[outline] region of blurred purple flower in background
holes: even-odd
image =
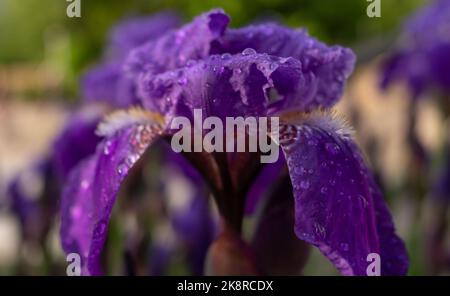
[[[434,198],[435,207],[434,212],[435,219],[428,234],[428,241],[429,247],[428,254],[431,259],[429,264],[435,273],[439,270],[439,266],[447,266],[450,256],[445,249],[445,240],[447,225],[447,214],[450,201],[450,182],[449,178],[450,164],[448,155],[449,151],[448,134],[444,146],[443,164],[438,170],[437,177],[431,185],[425,184],[426,189],[420,188],[423,180],[427,180],[432,168],[430,161],[430,151],[426,150],[417,135],[416,128],[418,120],[418,99],[425,94],[432,95],[436,98],[436,104],[446,121],[450,116],[450,0],[435,0],[409,18],[405,24],[400,39],[401,43],[384,62],[383,67],[382,88],[386,88],[398,81],[405,82],[412,98],[410,105],[409,115],[408,138],[417,165],[416,170],[411,170],[410,183],[409,188],[416,188],[411,192],[431,192]]]
[[[303,241],[318,248],[343,275],[366,275],[367,257],[371,252],[381,254],[381,275],[405,275],[408,268],[408,260],[404,244],[397,236],[388,209],[352,137],[350,128],[329,110],[341,97],[346,81],[353,69],[355,58],[351,50],[337,46],[330,47],[309,36],[305,30],[294,30],[275,24],[265,24],[238,29],[228,29],[229,17],[221,10],[213,10],[197,17],[192,22],[174,30],[166,30],[174,24],[172,18],[158,17],[143,26],[161,26],[162,30],[142,29],[143,32],[152,32],[152,36],[140,39],[142,45],[124,46],[119,35],[113,35],[113,43],[130,51],[126,58],[122,50],[113,50],[105,65],[91,71],[84,80],[84,94],[89,101],[110,100],[113,106],[130,108],[112,113],[99,126],[97,134],[103,138],[93,155],[86,158],[74,168],[65,184],[61,200],[61,241],[66,253],[79,253],[82,258],[82,273],[86,275],[102,274],[101,254],[106,241],[111,213],[122,185],[151,145],[159,141],[170,152],[167,142],[175,132],[168,127],[175,116],[185,116],[192,120],[194,109],[201,109],[206,116],[231,117],[250,117],[279,116],[281,124],[279,145],[284,155],[279,166],[273,164],[266,167],[259,162],[259,153],[242,152],[238,153],[185,153],[176,157],[189,159],[192,168],[182,170],[196,189],[192,195],[205,197],[201,183],[207,184],[221,218],[221,228],[215,236],[214,220],[204,200],[193,197],[184,215],[169,214],[175,230],[186,244],[195,246],[191,257],[197,274],[205,265],[207,274],[284,274],[302,270],[308,251]],[[246,207],[253,208],[264,202],[269,206],[264,207],[251,242],[245,240],[242,233],[242,222]],[[272,179],[257,177],[267,169],[273,170]],[[134,24],[124,28],[132,30],[141,26]],[[168,254],[171,248],[163,248],[160,254]],[[248,205],[247,197],[251,198],[256,205]],[[130,36],[125,29],[115,31]],[[206,263],[203,256],[209,246]],[[167,163],[177,163],[185,160],[178,159]],[[171,177],[166,174],[168,184]]]
[[[384,74],[382,86],[386,87],[396,80],[403,80],[407,83],[413,97],[417,97],[427,90],[436,90],[447,93],[450,91],[450,77],[448,74],[450,70],[450,1],[446,0],[436,0],[412,16],[406,23],[402,35],[402,46],[397,49],[387,60],[384,67]]]

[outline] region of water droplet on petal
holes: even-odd
[[[246,56],[251,55],[257,54],[256,53],[256,51],[252,48],[247,48],[242,51],[242,55]]]
[[[223,60],[227,60],[231,58],[232,57],[231,54],[227,53],[225,53],[221,55],[221,59]]]
[[[340,246],[341,250],[346,251],[350,250],[349,249],[349,245],[346,243],[341,243]]]
[[[311,186],[310,185],[309,181],[304,180],[300,182],[300,186],[301,188],[306,190],[307,189]]]
[[[107,140],[104,146],[104,150],[103,151],[105,155],[109,155],[111,153],[112,147],[112,142],[108,140],[108,142]]]
[[[339,153],[340,149],[340,148],[337,144],[333,143],[327,143],[325,146],[325,147],[327,151],[328,152],[333,155],[335,155]]]
[[[106,222],[102,221],[100,221],[97,225],[97,226],[95,230],[95,235],[98,236],[104,234],[106,230],[107,226],[106,227]]]
[[[89,182],[87,180],[83,180],[81,183],[81,187],[84,191],[85,190],[89,188]]]
[[[196,62],[193,60],[188,60],[186,64],[187,67],[193,67],[191,66],[195,65]]]
[[[182,86],[186,85],[188,81],[186,77],[182,77],[184,78],[180,78],[178,81],[178,83],[181,87]]]
[[[75,219],[77,219],[81,217],[82,213],[81,207],[80,206],[76,206],[72,208],[70,212],[71,212],[71,216]]]
[[[117,168],[117,172],[120,176],[124,176],[125,175],[127,170],[127,166],[124,163],[120,163],[122,164],[119,164]]]

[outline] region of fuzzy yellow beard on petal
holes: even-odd
[[[343,137],[353,137],[354,131],[351,125],[350,125],[345,117],[339,114],[334,110],[319,110],[308,113],[296,111],[284,113],[280,115],[280,124],[295,125],[302,125],[306,124],[318,127],[322,129],[331,133],[334,133]]]
[[[100,136],[110,136],[127,126],[134,124],[155,124],[161,127],[164,125],[164,117],[160,114],[155,112],[151,112],[140,108],[135,107],[127,110],[120,110],[112,113],[106,116],[104,120],[100,123],[96,130],[96,134]]]

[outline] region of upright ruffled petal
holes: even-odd
[[[176,30],[171,31],[156,40],[148,42],[132,51],[128,57],[125,67],[132,76],[137,76],[140,72],[145,71],[155,74],[181,67],[187,64],[191,60],[197,60],[207,57],[210,53],[211,44],[223,34],[229,22],[229,18],[221,9],[215,9],[197,17],[190,23]]]
[[[139,100],[136,95],[136,89],[133,80],[125,75],[122,69],[122,63],[116,62],[107,62],[90,70],[84,75],[81,81],[82,95],[83,99],[87,102],[104,102],[114,107],[126,107],[134,105],[139,105]]]
[[[280,130],[280,141],[286,157],[295,197],[295,232],[299,238],[316,246],[336,267],[344,275],[365,275],[370,262],[366,260],[369,254],[376,253],[381,256],[381,275],[405,275],[408,267],[408,260],[405,246],[395,232],[392,220],[382,196],[365,164],[359,151],[353,141],[349,131],[338,119],[319,114],[298,116],[286,120],[287,124]]]
[[[115,107],[128,107],[134,105],[138,105],[139,101],[136,96],[134,82],[123,70],[123,66],[124,60],[131,50],[163,35],[168,31],[177,27],[179,23],[178,19],[175,15],[168,13],[162,13],[149,17],[137,18],[124,21],[115,27],[112,31],[109,44],[106,50],[106,58],[103,63],[89,70],[81,80],[81,84],[83,99],[89,102],[95,101],[105,102]]]
[[[192,119],[193,109],[202,109],[204,116],[217,116],[221,118],[230,117],[264,116],[271,111],[272,102],[269,94],[271,89],[288,98],[296,97],[301,99],[311,95],[310,86],[306,83],[300,61],[290,58],[280,58],[263,54],[257,54],[253,52],[248,52],[243,54],[232,55],[213,56],[186,67],[156,75],[149,72],[142,76],[138,82],[139,92],[145,106],[150,109],[168,115],[168,120],[173,116],[186,116]]]
[[[251,48],[255,50],[259,53],[264,53],[280,57],[291,57],[299,60],[302,64],[304,71],[316,79],[310,79],[315,89],[315,94],[309,98],[308,102],[301,102],[302,107],[307,111],[317,107],[331,107],[342,95],[346,81],[352,72],[355,62],[355,56],[350,49],[339,46],[329,46],[308,35],[305,29],[294,30],[277,24],[270,23],[246,27],[239,29],[233,29],[226,31],[224,37],[220,39],[220,44],[216,44],[214,52],[227,52],[233,54],[242,52],[247,48]],[[299,103],[295,97],[288,100],[285,99],[280,102],[283,108],[297,108]]]
[[[152,40],[157,38],[180,25],[180,19],[176,14],[169,12],[165,12],[149,16],[133,18],[124,20],[114,27],[111,31],[107,53],[110,57],[119,58],[124,58],[132,49]]]
[[[78,253],[82,260],[82,274],[102,274],[99,259],[107,234],[107,230],[112,208],[115,202],[121,185],[129,171],[140,158],[152,142],[159,137],[161,130],[158,121],[145,113],[137,111],[130,111],[129,113],[121,112],[114,115],[109,122],[100,126],[100,131],[106,136],[105,140],[98,145],[96,153],[76,167],[70,176],[64,190],[61,202],[61,233],[63,248],[68,253]]]

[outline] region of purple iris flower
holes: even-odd
[[[384,67],[384,75],[381,86],[386,87],[396,80],[404,80],[407,84],[413,96],[417,97],[425,91],[435,89],[445,93],[450,92],[450,77],[448,74],[450,70],[450,41],[449,36],[450,28],[450,1],[446,0],[434,0],[426,7],[415,14],[406,23],[402,35],[402,44],[386,61]]]
[[[132,50],[125,60],[123,67],[127,78],[136,91],[134,99],[140,107],[117,111],[106,118],[98,127],[98,134],[104,137],[93,155],[84,160],[70,174],[61,199],[61,237],[64,250],[68,253],[80,253],[82,260],[82,273],[86,275],[102,274],[100,259],[108,231],[109,220],[120,189],[130,171],[154,142],[170,140],[174,133],[169,124],[178,115],[193,120],[193,109],[201,109],[205,116],[230,117],[280,117],[279,146],[283,154],[281,168],[272,164],[272,181],[266,176],[259,176],[268,168],[260,163],[259,153],[203,152],[183,153],[208,185],[222,220],[220,233],[210,246],[205,264],[207,274],[280,274],[300,269],[305,260],[307,249],[305,243],[315,246],[330,260],[343,275],[366,275],[368,254],[376,253],[381,256],[381,275],[405,275],[408,268],[408,259],[404,244],[395,232],[392,220],[382,196],[353,139],[351,129],[330,109],[342,95],[346,81],[353,69],[355,58],[351,50],[338,46],[330,47],[309,36],[305,30],[295,30],[271,23],[237,29],[228,29],[229,18],[222,10],[216,9],[199,16],[190,23],[161,35]],[[251,244],[245,241],[242,232],[242,221],[247,205],[251,209],[264,201],[273,206],[263,210]],[[274,185],[275,179],[284,174],[283,185],[265,198],[260,196]],[[88,85],[98,89],[108,89],[110,82],[106,79]],[[281,245],[269,238],[277,235],[287,243]],[[287,258],[289,253],[295,258],[293,267]],[[264,255],[275,258],[272,264]],[[187,224],[185,232],[192,233]]]

